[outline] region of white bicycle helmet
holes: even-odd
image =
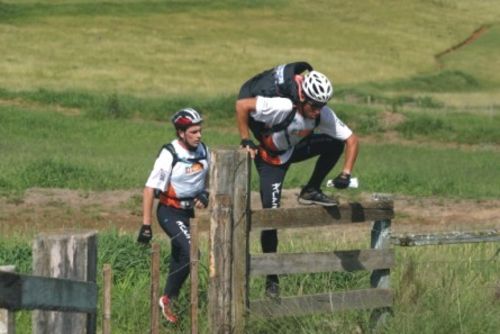
[[[185,129],[192,125],[196,125],[200,124],[203,120],[201,116],[195,109],[191,108],[183,108],[175,113],[172,117],[171,120],[173,124],[176,129]]]
[[[333,88],[331,83],[329,79],[323,74],[319,72],[315,71],[311,71],[305,75],[304,79],[302,83],[302,89],[306,96],[311,100],[317,103],[322,104],[326,104],[330,100],[333,95]]]

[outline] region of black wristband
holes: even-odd
[[[247,146],[252,149],[258,149],[258,148],[252,140],[247,138],[248,139],[242,139],[240,143],[241,146],[243,147],[247,147]]]
[[[197,195],[196,198],[197,199],[203,204],[205,208],[208,207],[209,199],[209,193],[207,191],[203,191]]]

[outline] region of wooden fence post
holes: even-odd
[[[191,219],[190,226],[191,241],[190,244],[190,265],[191,299],[191,334],[198,334],[198,293],[199,277],[198,273],[199,265],[199,244],[198,223],[198,219]]]
[[[15,312],[10,311],[6,309],[0,309],[0,334],[15,334]],[[9,272],[15,272],[15,266],[11,265],[7,266],[0,266],[0,271]]]
[[[150,322],[151,330],[150,328],[151,334],[159,334],[159,307],[158,303],[159,299],[159,290],[160,268],[160,246],[157,242],[152,244],[151,265],[151,289],[150,293],[151,297],[150,304],[150,309],[151,317]]]
[[[213,150],[211,159],[210,182],[210,191],[213,203],[210,227],[209,264],[209,306],[209,321],[210,333],[244,333],[246,315],[248,308],[248,267],[249,263],[248,244],[250,221],[250,160],[245,151],[234,150]]]
[[[111,334],[111,301],[112,279],[112,273],[110,264],[104,264],[103,271],[103,319],[102,330],[103,334]]]
[[[371,234],[371,249],[387,249],[391,247],[391,221],[389,218],[384,220],[378,220],[373,223]],[[390,269],[379,269],[373,271],[370,278],[371,286],[373,288],[381,288],[386,289],[390,288]],[[373,310],[371,316],[371,326],[374,331],[382,330],[387,318],[391,313],[390,308],[379,308]],[[393,208],[393,200],[390,195],[378,194],[373,194],[373,200],[378,206],[386,208]]]
[[[58,232],[41,233],[35,240],[33,246],[33,275],[71,279],[96,283],[97,267],[97,231],[71,231],[65,230]],[[50,311],[33,311],[33,334],[60,334],[71,333],[78,334],[82,333],[92,334],[96,333],[96,314],[88,314]],[[57,296],[57,291],[39,291],[49,299]]]

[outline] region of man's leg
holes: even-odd
[[[262,206],[264,208],[280,208],[281,193],[283,185],[283,181],[287,171],[288,165],[282,166],[276,166],[270,165],[264,162],[257,156],[255,160],[256,167],[260,178],[260,191]],[[277,229],[273,229],[271,230],[265,230],[261,232],[261,241],[262,251],[265,253],[273,253],[277,251],[278,242]],[[279,280],[277,275],[268,275],[266,278],[266,292],[270,295],[278,296],[279,292],[278,288]]]
[[[190,240],[191,238],[189,228],[189,215],[183,213],[178,210],[161,205],[159,204],[157,214],[160,225],[166,234],[170,237],[171,245],[171,251],[170,266],[163,295],[160,299],[159,303],[164,317],[171,323],[176,323],[178,318],[172,309],[172,302],[177,299],[182,286],[189,274],[190,268]]]
[[[310,204],[314,203],[329,206],[337,204],[333,201],[329,201],[327,197],[321,192],[321,185],[325,178],[339,160],[344,148],[344,143],[327,135],[321,134],[314,134],[306,138],[296,145],[294,152],[291,158],[291,163],[299,162],[310,158],[319,155],[319,157],[317,161],[312,174],[308,182],[302,191],[299,200],[305,204]]]

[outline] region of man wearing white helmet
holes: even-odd
[[[143,192],[143,221],[137,241],[141,243],[148,244],[152,237],[152,231],[151,226],[154,197],[159,197],[159,202],[156,212],[157,219],[161,227],[171,240],[171,247],[170,268],[163,294],[159,301],[159,305],[166,320],[171,323],[176,323],[178,319],[172,308],[172,301],[176,299],[184,282],[189,274],[190,266],[190,234],[189,223],[194,214],[194,208],[200,209],[208,207],[208,194],[205,190],[209,167],[210,157],[208,149],[201,141],[202,119],[199,113],[193,108],[185,108],[176,112],[171,120],[176,132],[177,138],[162,147],[158,155]]]
[[[335,187],[339,189],[347,188],[358,153],[358,140],[356,135],[341,121],[327,104],[333,95],[333,88],[329,79],[323,74],[316,71],[307,62],[298,62],[279,66],[256,75],[241,86],[236,106],[236,116],[241,139],[240,145],[247,150],[255,162],[260,179],[260,191],[263,208],[279,208],[281,193],[286,172],[292,163],[303,161],[315,156],[319,156],[309,181],[302,189],[298,201],[303,204],[316,204],[326,206],[337,206],[336,200],[325,195],[321,190],[321,185],[327,175],[333,168],[345,149],[345,156],[342,171],[334,180]],[[261,237],[262,252],[276,252],[278,243],[277,230],[262,230]],[[278,276],[268,275],[266,281],[266,292],[268,296],[275,297],[279,295]],[[250,130],[258,141],[257,146],[250,137]]]

